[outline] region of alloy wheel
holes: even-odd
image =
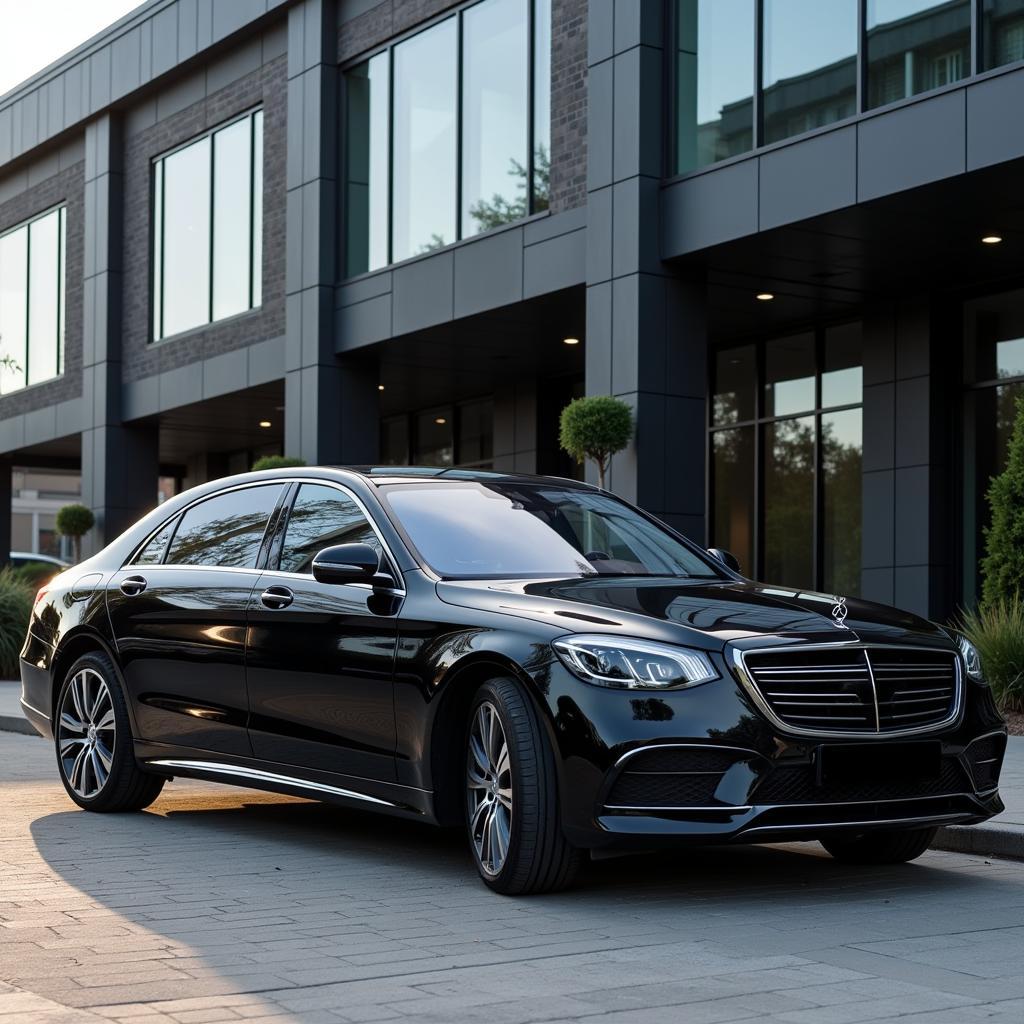
[[[108,684],[98,672],[90,668],[83,668],[72,679],[65,691],[60,710],[58,729],[58,749],[64,775],[74,792],[84,799],[90,799],[96,796],[107,782],[112,765],[116,734],[114,709]]]
[[[488,700],[478,705],[470,732],[467,762],[467,780],[470,829],[478,860],[484,872],[492,876],[500,873],[508,855],[513,808],[512,776],[508,744],[497,710]]]

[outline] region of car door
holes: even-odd
[[[260,574],[257,566],[269,524],[287,487],[282,482],[235,488],[198,501],[159,529],[131,562],[114,574],[107,587],[107,606],[125,680],[141,739],[233,755],[252,756],[247,731],[248,703],[245,684],[246,606]]]
[[[298,487],[271,557],[271,566],[261,576],[248,604],[247,680],[250,703],[250,737],[255,755],[264,760],[384,781],[394,781],[396,734],[393,695],[393,667],[397,636],[396,601],[375,602],[373,591],[365,584],[321,584],[311,576],[312,557],[321,549],[340,543],[365,542],[382,550],[382,544],[360,503],[345,489],[323,482],[301,482]]]

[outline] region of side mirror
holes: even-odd
[[[708,553],[734,572],[741,574],[741,568],[738,559],[730,552],[726,550],[718,548],[709,548]]]
[[[315,579],[319,582],[327,584],[372,583],[380,568],[380,560],[378,552],[371,545],[360,543],[350,543],[333,546],[319,551],[313,559],[312,572]]]

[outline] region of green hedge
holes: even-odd
[[[26,636],[36,588],[30,585],[15,571],[7,567],[0,571],[0,679],[16,679],[19,675],[19,656]]]

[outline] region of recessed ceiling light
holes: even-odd
[[[271,421],[267,420],[261,420],[259,423],[259,427],[264,428],[270,428],[272,425]]]
[[[438,425],[443,425],[447,423],[446,418],[442,417],[437,417],[434,422]]]
[[[1001,236],[992,234],[981,237],[981,243],[989,245],[993,245],[1001,243],[1003,240]]]
[[[767,292],[762,292],[756,294],[756,299],[763,302],[772,301],[775,297],[773,293]]]
[[[381,392],[385,390],[385,386],[382,384],[378,384],[377,386],[377,390]]]
[[[579,344],[579,338],[573,337],[565,337],[562,342],[567,345],[574,346]]]

